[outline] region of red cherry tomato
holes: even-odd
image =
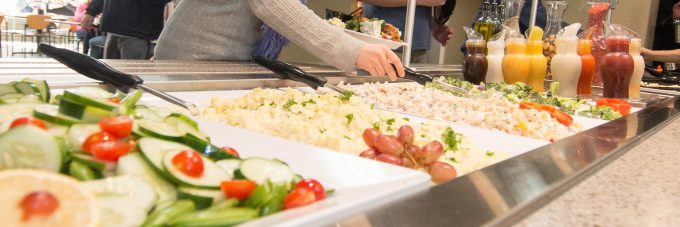
[[[22,221],[28,221],[31,217],[35,215],[48,216],[52,214],[59,206],[59,201],[55,196],[48,192],[38,191],[39,192],[34,192],[27,195],[22,199],[18,205],[23,209]]]
[[[191,150],[186,150],[179,153],[173,157],[172,161],[173,165],[183,173],[188,176],[193,177],[198,177],[202,176],[204,169],[203,159],[199,153],[195,151]]]
[[[130,117],[126,116],[117,116],[105,118],[99,121],[99,125],[102,131],[107,132],[112,134],[118,138],[124,138],[129,136],[132,130],[133,121]]]
[[[630,103],[626,101],[621,99],[605,98],[599,98],[596,103],[597,107],[606,106],[610,107],[623,115],[627,115],[630,113],[631,107]]]
[[[232,198],[236,198],[240,200],[247,199],[250,195],[255,189],[257,185],[254,181],[246,180],[233,180],[229,181],[225,181],[221,182],[220,186],[226,197]]]
[[[538,104],[530,102],[520,102],[519,104],[519,108],[522,109],[538,109]]]
[[[545,111],[550,113],[553,112],[558,111],[556,107],[549,105],[541,105],[539,104],[537,105],[539,110]]]
[[[551,117],[554,118],[560,123],[566,126],[570,126],[573,122],[573,118],[567,114],[563,112],[559,111],[553,111],[555,112],[550,112]]]
[[[221,149],[227,153],[240,158],[240,155],[239,154],[234,148],[230,147],[222,147]]]
[[[297,183],[296,188],[303,188],[311,190],[314,192],[315,198],[316,201],[324,199],[326,197],[326,193],[324,188],[322,184],[317,181],[313,179],[305,179]]]
[[[103,142],[107,141],[116,140],[115,136],[110,133],[106,132],[99,132],[92,134],[86,138],[85,142],[82,145],[82,150],[88,153],[91,153],[92,148],[91,150],[92,145]]]
[[[314,191],[304,188],[296,188],[290,192],[286,197],[284,201],[284,209],[289,209],[293,208],[307,205],[312,203],[315,202],[315,196]]]
[[[111,98],[110,100],[111,102],[119,104],[121,100],[122,99],[116,98]]]
[[[22,117],[24,118],[20,118],[16,119],[11,123],[10,128],[14,128],[21,125],[33,125],[41,128],[47,130],[47,128],[46,124],[42,121],[41,120],[29,117]]]
[[[110,140],[93,144],[90,148],[93,156],[98,159],[108,161],[116,161],[122,156],[126,154],[130,151],[130,145],[128,142],[119,140]]]

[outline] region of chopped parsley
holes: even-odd
[[[353,113],[350,113],[346,115],[345,116],[346,120],[347,118],[347,125],[348,125],[353,121],[354,117]]]
[[[424,134],[419,135],[423,138],[426,138],[426,135]]]
[[[269,102],[269,106],[272,107],[276,107],[277,105],[273,100],[270,104]]]
[[[375,122],[373,123],[372,124],[373,128],[379,131],[380,131],[380,127],[381,129],[380,124],[382,122]]]
[[[453,157],[449,158],[450,161],[454,163],[458,163],[455,157]]]
[[[491,157],[495,155],[495,152],[491,151],[487,151],[486,154],[488,157]]]
[[[387,129],[385,129],[389,132],[393,131],[393,129],[391,125],[388,125]]]
[[[326,129],[319,129],[320,134],[322,134],[326,132],[328,130]]]
[[[294,105],[299,104],[293,100],[295,99],[290,99],[281,107],[284,109],[290,111],[290,107],[292,107]]]
[[[442,134],[442,140],[444,141],[445,147],[447,151],[454,151],[458,150],[458,146],[461,141],[461,139],[458,133],[455,133],[451,127],[447,127],[443,133]]]
[[[386,124],[390,126],[393,125],[396,120],[393,118],[388,119],[386,120]]]
[[[339,97],[341,101],[345,102],[349,101],[354,94],[352,91],[345,91],[347,92],[343,92],[341,96]]]
[[[403,118],[404,121],[409,122],[410,120],[410,118],[406,117]]]
[[[345,135],[343,135],[344,138],[348,140],[352,140],[351,139],[349,136]]]
[[[304,108],[307,104],[316,104],[316,103],[311,97],[310,99],[301,103],[301,104]]]
[[[371,111],[372,110],[375,108],[375,104],[371,104],[370,107]]]

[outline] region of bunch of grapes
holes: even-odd
[[[444,152],[444,148],[442,144],[435,140],[421,147],[414,144],[414,131],[410,126],[405,125],[400,127],[396,135],[385,135],[373,128],[366,129],[363,134],[363,139],[369,149],[359,153],[361,157],[367,158],[391,164],[414,169],[425,169],[431,176],[433,182],[438,183],[443,183],[456,177],[457,173],[454,167],[446,163],[437,161]]]

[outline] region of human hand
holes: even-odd
[[[673,5],[672,9],[673,15],[672,13],[673,19],[680,19],[680,3],[677,3]]]
[[[384,45],[374,44],[365,44],[361,49],[356,61],[355,65],[360,68],[369,72],[373,76],[383,76],[387,74],[392,81],[398,80],[397,74],[400,77],[404,77],[404,69],[402,64],[397,55]],[[394,67],[398,70],[395,72]]]
[[[452,31],[447,25],[443,24],[433,23],[432,34],[433,38],[435,39],[443,45],[441,46],[446,46],[451,38],[452,38]]]
[[[433,7],[437,6],[441,6],[445,4],[446,0],[417,0],[416,3],[417,5],[424,6]]]
[[[94,17],[88,14],[85,14],[82,19],[80,23],[81,23],[81,27],[87,30],[89,30],[93,28],[94,27],[93,25]]]
[[[643,47],[641,49],[641,55],[644,57],[648,57],[653,55],[654,51]]]

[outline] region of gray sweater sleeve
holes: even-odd
[[[329,24],[303,5],[297,0],[249,0],[248,3],[253,13],[264,22],[296,44],[320,59],[325,62],[334,66],[346,72],[351,72],[361,49],[365,43],[348,35],[341,29],[333,26]]]

